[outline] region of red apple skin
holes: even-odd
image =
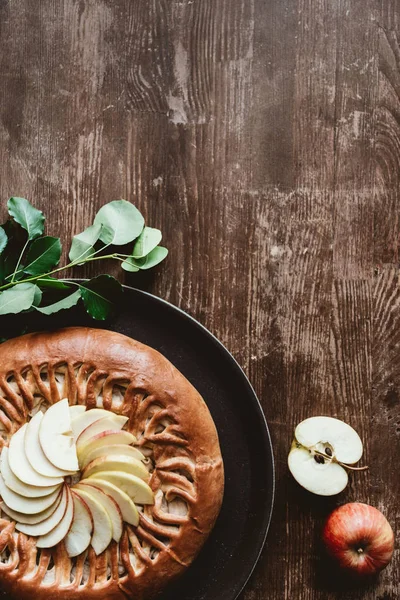
[[[340,567],[357,576],[371,576],[385,568],[392,558],[394,547],[394,536],[392,528],[383,514],[374,507],[361,503],[349,503],[335,509],[328,518],[323,531],[323,540],[329,554],[336,560]]]

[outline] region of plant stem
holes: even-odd
[[[9,283],[13,284],[14,283],[14,279],[17,273],[19,273],[18,269],[20,265],[22,258],[27,247],[30,241],[29,238],[28,239],[24,245],[24,246],[21,252],[16,266],[14,271],[12,275],[11,282]]]
[[[18,284],[23,283],[28,283],[49,276],[67,269],[77,265],[98,260],[108,259],[109,258],[118,260],[123,262],[123,259],[117,254],[116,253],[112,254],[99,256],[94,256],[90,257],[79,263],[79,258],[75,261],[46,273],[38,275],[21,280],[17,282]],[[0,291],[7,289],[15,285],[17,283],[12,281],[7,284],[0,287]]]

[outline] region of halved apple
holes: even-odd
[[[59,469],[70,471],[77,471],[79,467],[76,452],[75,442],[72,434],[68,400],[64,399],[52,405],[45,413],[40,424],[39,433],[39,440],[45,455],[50,462]]]
[[[74,507],[74,516],[71,527],[64,541],[66,550],[69,557],[74,557],[79,555],[87,549],[91,540],[93,528],[94,527],[92,515],[85,501],[78,495],[72,492]]]
[[[95,488],[104,492],[113,498],[120,508],[122,515],[124,521],[134,526],[137,526],[139,522],[139,514],[135,505],[126,493],[121,490],[113,484],[103,480],[94,478],[89,480],[85,480],[79,483],[80,488]]]
[[[112,539],[112,524],[107,512],[103,506],[92,496],[82,489],[74,488],[74,493],[78,494],[86,503],[92,515],[94,527],[93,528],[93,532],[91,540],[91,544],[97,556],[100,554],[108,547]]]
[[[53,492],[59,486],[40,487],[29,485],[24,483],[14,475],[9,466],[8,457],[9,448],[4,447],[1,453],[0,459],[1,463],[0,470],[7,487],[16,493],[28,497],[41,497]]]
[[[59,487],[52,493],[47,496],[36,498],[28,498],[15,493],[7,487],[2,476],[0,474],[0,495],[5,504],[12,510],[26,514],[35,514],[45,510],[56,502],[59,492]]]
[[[86,456],[91,452],[96,450],[101,447],[110,447],[115,444],[132,444],[136,442],[136,438],[130,433],[126,431],[112,430],[108,431],[105,431],[95,436],[89,440],[78,449],[77,449],[79,460],[81,464],[86,460]]]
[[[72,495],[68,486],[66,486],[67,492],[67,507],[61,520],[50,532],[37,538],[36,545],[39,548],[49,548],[56,545],[65,538],[71,526],[74,515],[74,505],[72,499]]]
[[[122,490],[137,504],[147,504],[151,505],[154,504],[154,497],[151,488],[141,479],[131,474],[117,471],[102,471],[88,478],[90,480],[94,478],[110,482]]]
[[[9,446],[8,460],[11,471],[22,481],[27,484],[42,487],[54,486],[63,482],[63,477],[49,477],[41,475],[32,467],[25,453],[25,433],[28,425],[26,422],[11,438]]]
[[[35,524],[45,520],[55,511],[59,504],[61,500],[62,494],[60,489],[59,494],[55,502],[50,507],[43,511],[38,513],[29,515],[19,512],[13,510],[7,506],[4,502],[0,502],[0,506],[1,510],[5,512],[12,519],[17,522],[28,524]]]
[[[56,509],[48,518],[35,524],[26,524],[18,522],[16,524],[16,529],[27,535],[38,536],[44,535],[48,533],[60,523],[66,511],[68,502],[68,488],[64,484],[61,500]]]
[[[93,437],[105,431],[112,430],[121,430],[128,420],[128,417],[110,414],[108,417],[100,419],[94,422],[84,429],[78,437],[76,441],[77,450],[79,449],[89,440]]]
[[[25,453],[29,462],[34,470],[43,476],[60,478],[71,474],[71,472],[57,468],[49,461],[42,449],[39,438],[39,431],[43,417],[43,413],[39,411],[29,422],[26,429],[24,441],[25,447]]]
[[[116,501],[110,496],[103,491],[94,487],[86,486],[82,486],[80,482],[73,488],[76,489],[85,491],[96,500],[105,508],[112,523],[112,533],[113,539],[117,542],[119,542],[122,535],[123,527],[123,517],[120,509]]]
[[[70,414],[71,420],[71,427],[72,425],[72,420],[76,417],[80,416],[82,414],[86,411],[86,406],[77,404],[78,405],[73,405],[69,407]]]
[[[75,441],[83,431],[90,425],[94,422],[101,419],[110,416],[110,412],[104,409],[98,408],[94,408],[88,410],[83,413],[73,417],[71,421],[71,426]]]
[[[101,471],[122,471],[134,475],[147,482],[150,478],[150,475],[143,463],[134,458],[129,457],[122,455],[117,455],[113,456],[103,456],[94,460],[86,466],[82,474],[82,480]]]
[[[83,470],[89,463],[98,458],[105,456],[121,456],[121,455],[136,459],[142,461],[145,459],[145,456],[135,447],[125,444],[116,444],[112,445],[107,445],[101,446],[86,454],[84,462],[81,461],[80,466]]]

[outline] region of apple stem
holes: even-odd
[[[313,449],[314,454],[318,455],[323,457],[329,461],[333,461],[338,463],[341,466],[350,470],[355,471],[363,471],[369,469],[369,466],[355,467],[352,466],[337,460],[336,458],[328,455],[327,454],[315,449]]]

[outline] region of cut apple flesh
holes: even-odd
[[[122,490],[137,504],[147,504],[151,505],[154,504],[154,497],[151,488],[141,479],[131,474],[122,472],[102,471],[91,477],[89,477],[89,481],[94,478],[110,482]]]
[[[303,421],[296,427],[295,434],[295,439],[303,446],[309,449],[314,448],[323,452],[326,445],[337,461],[347,464],[353,464],[359,461],[363,452],[363,445],[359,436],[355,430],[346,423],[334,418],[322,416],[318,416],[309,418]]]
[[[124,444],[114,444],[110,446],[108,445],[101,446],[85,455],[85,461],[80,463],[81,469],[84,469],[89,463],[98,458],[105,456],[109,457],[122,455],[142,461],[145,459],[145,456],[136,448],[132,446]]]
[[[109,430],[121,430],[128,420],[128,417],[126,417],[115,415],[111,415],[111,416],[97,420],[86,428],[82,432],[79,436],[76,441],[76,445],[78,450],[92,438],[97,435]]]
[[[69,557],[74,557],[79,555],[87,549],[90,544],[93,530],[93,519],[90,511],[84,500],[76,494],[72,493],[74,508],[74,516],[71,527],[64,541],[66,550]]]
[[[0,476],[0,495],[5,504],[12,510],[26,514],[35,514],[43,511],[53,505],[56,500],[59,493],[58,487],[54,492],[47,496],[36,498],[28,498],[15,493],[7,487],[1,475]]]
[[[67,491],[67,507],[61,520],[50,532],[37,538],[36,545],[39,548],[50,548],[56,545],[65,538],[71,526],[74,514],[74,507],[72,499],[72,495],[68,487],[66,487]]]
[[[112,536],[115,541],[119,543],[123,530],[123,517],[120,509],[116,501],[110,496],[103,491],[94,487],[86,486],[81,487],[80,483],[72,489],[76,489],[85,491],[96,500],[105,508],[112,523]]]
[[[25,444],[24,440],[27,424],[24,424],[11,438],[9,447],[8,460],[11,471],[22,481],[27,484],[42,487],[47,487],[59,484],[63,482],[62,478],[45,477],[34,470],[27,458],[25,451]]]
[[[68,400],[64,399],[52,405],[44,414],[39,430],[39,439],[44,453],[49,461],[56,467],[63,470],[72,471],[76,471],[79,469],[75,444],[71,428],[71,423]]]
[[[94,527],[91,542],[92,547],[97,555],[101,554],[108,546],[112,539],[112,524],[109,516],[104,507],[92,496],[83,490],[74,488],[74,493],[78,494],[86,503],[92,515]]]
[[[113,498],[120,508],[124,521],[134,526],[137,526],[139,522],[139,514],[135,505],[126,493],[113,484],[99,479],[93,478],[93,479],[82,481],[79,485],[80,488],[95,488],[104,492]]]
[[[120,471],[129,473],[147,482],[150,478],[149,473],[143,464],[136,459],[121,455],[121,456],[116,455],[108,457],[104,456],[96,459],[87,465],[82,474],[82,480],[101,471]]]
[[[16,493],[30,498],[45,496],[55,491],[58,486],[40,487],[26,484],[16,477],[9,467],[8,456],[9,449],[5,446],[1,453],[0,462],[1,460],[1,465],[0,470],[7,487]]]
[[[110,430],[96,435],[85,444],[81,448],[77,449],[80,464],[86,461],[86,456],[93,451],[94,451],[101,447],[106,447],[115,444],[132,444],[136,442],[136,438],[130,433],[126,431]]]
[[[288,465],[291,472],[294,477],[299,484],[309,491],[315,494],[325,496],[331,496],[340,493],[346,486],[348,482],[348,476],[346,470],[337,463],[326,461],[322,463],[317,461],[315,455],[311,454],[309,450],[294,443],[288,458]]]
[[[38,536],[47,534],[59,524],[63,517],[67,508],[68,498],[68,488],[64,485],[61,500],[56,509],[48,518],[36,524],[27,524],[16,522],[16,529],[27,535]]]
[[[21,523],[30,524],[35,524],[45,520],[54,512],[60,503],[62,494],[60,492],[54,504],[47,509],[41,512],[36,514],[32,514],[28,515],[20,512],[17,512],[11,509],[3,502],[0,503],[1,510],[5,512],[8,516],[17,522]]]
[[[28,424],[25,433],[25,437],[24,441],[25,445],[25,452],[28,460],[33,469],[41,475],[43,476],[60,478],[71,474],[71,472],[60,469],[54,466],[48,459],[43,451],[42,447],[39,440],[39,430],[43,417],[43,413],[37,412]]]
[[[69,409],[71,421],[71,427],[73,432],[72,423],[73,419],[78,416],[86,412],[86,405],[72,405],[74,406],[69,406]]]
[[[110,416],[110,412],[104,409],[98,408],[94,408],[72,418],[71,423],[71,427],[75,441],[83,431],[90,425],[96,421]]]

